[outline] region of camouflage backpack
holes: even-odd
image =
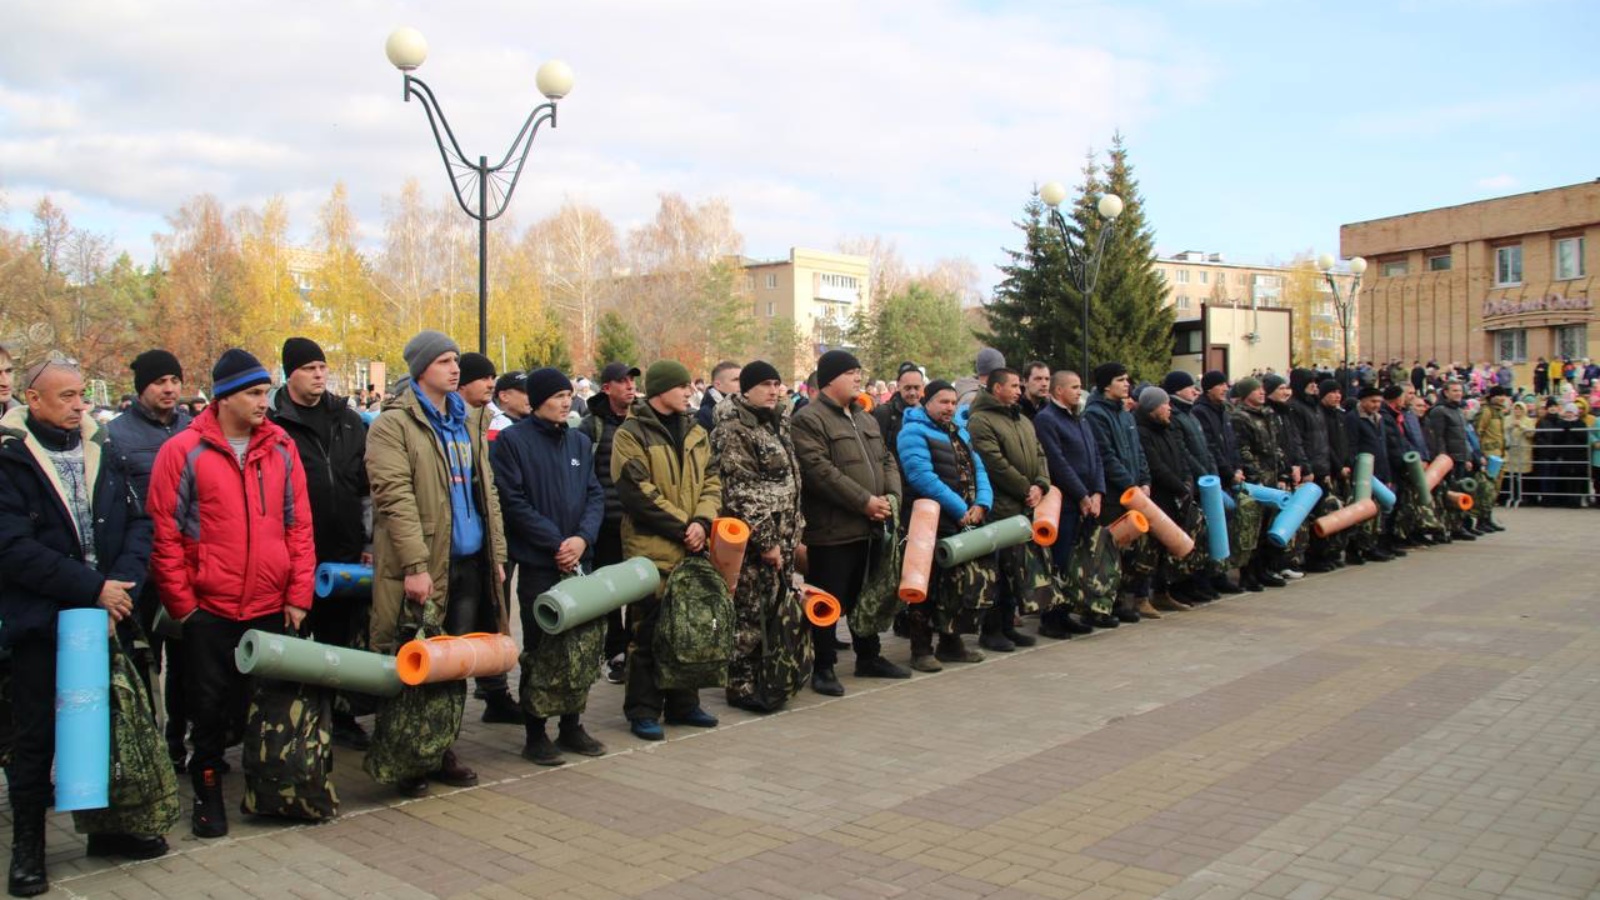
[[[380,783],[393,784],[438,770],[444,756],[459,735],[465,709],[466,681],[458,680],[404,687],[397,696],[380,700],[369,749],[363,762],[363,771]],[[415,636],[420,638],[440,630],[429,627],[416,630]]]
[[[659,686],[665,689],[692,689],[727,686],[729,664],[735,652],[735,612],[726,582],[705,556],[690,556],[680,562],[667,579],[653,643]]]
[[[255,678],[245,727],[242,754],[245,776],[245,790],[240,806],[242,813],[314,821],[331,819],[338,814],[338,797],[331,779],[333,760],[331,731],[333,692],[325,688],[274,679]]]
[[[891,514],[878,525],[879,532],[871,538],[864,581],[854,612],[850,615],[852,630],[862,634],[875,634],[889,629],[895,616],[903,607],[898,592],[904,539],[898,534],[900,503],[899,498],[890,495]]]
[[[163,834],[175,825],[181,814],[177,782],[140,673],[119,639],[111,642],[111,769],[107,808],[73,812],[74,828],[79,833]]]

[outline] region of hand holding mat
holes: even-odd
[[[240,673],[384,697],[396,696],[404,686],[397,675],[395,658],[387,655],[328,645],[296,637],[251,629],[241,637],[234,654],[236,668]]]
[[[623,562],[598,569],[591,574],[563,579],[535,599],[534,617],[540,628],[548,634],[558,634],[605,615],[616,609],[654,594],[661,585],[660,572],[654,563],[646,557],[635,557]]]
[[[404,684],[412,686],[504,674],[517,665],[519,652],[514,640],[509,635],[482,633],[460,636],[444,635],[410,641],[402,646],[396,661],[397,674]]]
[[[317,566],[315,573],[315,595],[319,598],[346,596],[355,596],[362,597],[371,595],[373,580],[373,568],[369,566],[340,563],[322,563]]]
[[[58,614],[57,633],[55,740],[55,808],[60,811],[101,809],[108,806],[111,765],[111,725],[109,613],[99,608],[61,610]]]
[[[938,541],[935,550],[935,560],[941,568],[950,568],[1009,547],[1024,543],[1033,539],[1033,525],[1026,516],[1018,515],[980,527],[957,533]]]
[[[1149,530],[1174,558],[1185,559],[1194,549],[1194,539],[1167,516],[1153,500],[1137,487],[1130,487],[1120,496],[1120,503],[1124,508],[1139,512],[1148,520]]]
[[[1059,536],[1059,525],[1063,503],[1063,494],[1057,487],[1051,486],[1045,493],[1043,498],[1033,511],[1033,541],[1040,546],[1049,547],[1055,544]]]
[[[899,597],[909,605],[926,601],[936,550],[937,531],[941,513],[941,509],[937,501],[924,498],[913,502],[908,524],[906,541],[902,561],[901,580],[898,591]]]
[[[749,526],[741,520],[731,517],[719,517],[713,520],[710,542],[710,559],[727,584],[731,596],[736,589],[740,572],[751,533]]]

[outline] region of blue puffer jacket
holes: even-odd
[[[562,542],[574,536],[583,538],[588,546],[582,565],[588,571],[605,512],[606,496],[596,473],[589,435],[530,415],[499,434],[490,447],[490,457],[506,531],[510,556],[521,565],[556,571],[554,556]]]
[[[924,410],[918,407],[905,411],[897,443],[902,470],[911,499],[924,498],[936,500],[941,506],[940,534],[947,534],[958,530],[969,505],[956,490],[957,479],[955,450],[952,445],[952,431],[967,448],[974,467],[975,497],[973,504],[988,510],[993,506],[993,494],[983,463],[971,446],[971,440],[965,428],[957,423],[947,429],[934,423]]]

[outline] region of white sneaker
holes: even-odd
[[[1287,568],[1277,573],[1283,578],[1287,580],[1298,580],[1304,578],[1304,573],[1298,570]]]

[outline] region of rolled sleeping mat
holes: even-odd
[[[842,605],[838,599],[831,594],[806,583],[802,588],[804,599],[804,606],[806,617],[811,624],[818,627],[826,627],[836,624],[842,613]]]
[[[1379,479],[1373,478],[1371,482],[1371,489],[1372,497],[1384,511],[1394,509],[1396,498],[1392,490]]]
[[[1287,491],[1258,484],[1248,483],[1242,483],[1242,489],[1259,503],[1281,509],[1285,508],[1291,500],[1291,494]]]
[[[253,629],[244,632],[234,652],[235,666],[240,673],[384,697],[396,696],[404,686],[397,673],[397,660],[392,656],[318,643],[310,640]]]
[[[1504,463],[1504,458],[1490,454],[1486,456],[1486,474],[1491,478],[1498,478]]]
[[[1419,453],[1415,451],[1409,451],[1403,455],[1402,459],[1406,466],[1408,476],[1421,497],[1426,501],[1431,493],[1431,487],[1428,482],[1427,476]]]
[[[378,411],[366,410],[362,410],[359,414],[364,424],[369,428],[376,421],[380,414]]]
[[[1063,494],[1057,487],[1051,486],[1045,493],[1043,498],[1033,511],[1033,541],[1040,546],[1049,547],[1055,544],[1059,536],[1059,525],[1063,504]]]
[[[107,808],[111,766],[111,721],[109,613],[102,608],[62,610],[58,613],[55,714],[55,808],[64,811]]]
[[[1446,454],[1441,453],[1428,463],[1425,472],[1426,479],[1429,491],[1435,489],[1453,469],[1453,459]]]
[[[1213,560],[1221,562],[1229,558],[1230,554],[1226,512],[1223,500],[1225,493],[1222,489],[1219,476],[1205,475],[1196,480],[1200,495],[1201,509],[1207,524],[1209,554]]]
[[[612,611],[654,594],[659,589],[661,581],[660,571],[652,561],[640,556],[594,570],[591,574],[564,579],[538,596],[534,605],[534,617],[541,630],[549,634],[559,634],[585,623],[607,615]]]
[[[1468,477],[1457,482],[1456,487],[1460,492],[1473,493],[1478,489],[1478,483],[1476,479]]]
[[[441,635],[407,642],[401,649],[396,662],[399,679],[408,686],[462,680],[468,678],[505,674],[517,665],[519,652],[515,641],[506,634],[474,633],[462,636]]]
[[[1222,500],[1225,511],[1229,513],[1235,512],[1237,508],[1237,503],[1230,490],[1222,490]]]
[[[371,593],[374,575],[372,566],[340,563],[322,563],[317,566],[315,573],[315,595],[319,598],[346,596],[368,597]]]
[[[1129,510],[1108,526],[1112,536],[1119,548],[1127,548],[1149,531],[1149,521],[1143,514],[1133,510]]]
[[[1352,470],[1352,501],[1357,502],[1371,498],[1373,477],[1374,461],[1373,455],[1369,453],[1360,453],[1356,456]]]
[[[937,541],[935,552],[935,562],[942,568],[950,568],[1009,547],[1033,540],[1033,526],[1027,517],[1021,514],[955,534]]]
[[[736,589],[743,560],[751,533],[749,526],[741,520],[731,517],[718,517],[713,520],[710,541],[710,560],[725,580],[731,595]]]
[[[914,501],[908,523],[906,540],[903,554],[901,580],[898,590],[899,598],[910,605],[926,601],[936,551],[937,533],[941,510],[937,501],[925,498]]]
[[[1122,507],[1140,512],[1148,521],[1150,533],[1161,543],[1174,558],[1185,559],[1194,549],[1194,539],[1179,526],[1149,497],[1136,487],[1130,487],[1119,497]]]
[[[1445,494],[1445,502],[1448,506],[1452,506],[1462,512],[1468,512],[1472,510],[1474,506],[1474,499],[1470,494],[1453,491],[1447,491]]]
[[[1376,517],[1378,513],[1378,504],[1369,497],[1351,503],[1339,509],[1320,517],[1313,522],[1312,531],[1319,538],[1324,538]]]
[[[1307,483],[1299,486],[1292,492],[1289,504],[1282,508],[1274,518],[1267,535],[1270,542],[1276,547],[1281,548],[1286,547],[1292,542],[1297,531],[1319,502],[1324,494],[1321,487],[1313,483]]]
[[[856,396],[856,401],[861,407],[864,412],[871,412],[876,404],[872,396],[867,392],[861,392]]]

